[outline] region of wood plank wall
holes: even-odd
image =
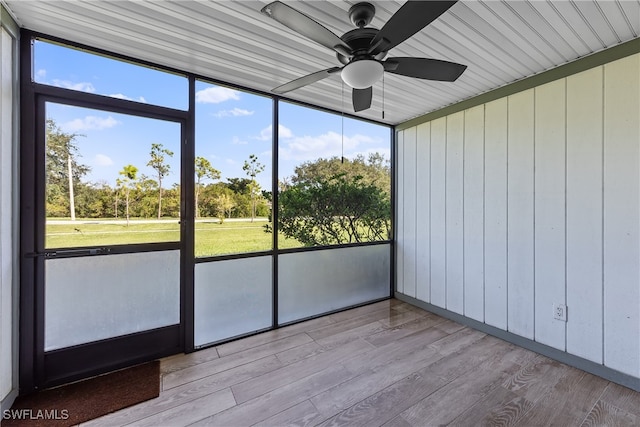
[[[397,132],[397,292],[474,319],[636,377],[640,377],[640,53],[559,80]],[[566,304],[568,317],[567,323],[553,318],[553,304]]]

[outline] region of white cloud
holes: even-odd
[[[35,74],[38,80],[43,80],[46,76],[47,73],[45,69],[39,69]]]
[[[215,104],[223,102],[229,100],[240,100],[239,92],[228,88],[220,87],[215,87],[210,87],[200,91],[196,92],[196,102],[201,103],[211,103]]]
[[[260,136],[255,137],[255,139],[264,141],[271,140],[272,136],[272,124],[260,131]],[[278,127],[278,133],[280,138],[292,138],[293,134],[290,129],[280,124]]]
[[[254,114],[254,111],[251,111],[243,109],[237,108],[235,108],[231,110],[222,110],[218,112],[213,114],[213,116],[219,118],[228,117],[232,117],[249,116]]]
[[[84,118],[79,118],[63,124],[61,125],[62,129],[69,132],[73,132],[89,130],[100,130],[110,128],[115,126],[119,124],[117,120],[110,116],[106,117],[87,116]]]
[[[112,94],[108,95],[108,96],[120,99],[128,100],[132,101],[136,101],[146,103],[146,99],[142,96],[141,96],[136,99],[132,98],[120,93],[116,93],[118,94]]]
[[[247,141],[243,140],[242,140],[236,136],[234,136],[232,142],[232,144],[237,145],[247,145],[248,143]]]
[[[259,158],[262,159],[272,159],[272,150],[267,150],[260,153]]]
[[[278,131],[280,139],[281,138],[292,138],[293,136],[293,134],[291,130],[282,125],[279,125]]]
[[[92,83],[88,82],[73,82],[65,80],[55,79],[53,81],[53,85],[59,87],[91,93],[95,92],[95,89]]]
[[[113,161],[112,160],[109,156],[102,154],[98,154],[94,157],[94,161],[95,165],[100,166],[108,166],[113,165]]]
[[[336,132],[331,131],[317,136],[310,136],[294,137],[289,141],[286,142],[280,151],[280,156],[285,160],[313,160],[321,157],[326,158],[336,156],[341,156],[344,150],[345,156],[354,157],[354,153],[361,144],[367,144],[373,142],[373,139],[365,135],[358,134],[351,136],[343,136]]]
[[[230,165],[234,165],[238,163],[235,160],[228,158],[224,160],[226,161],[225,162]]]

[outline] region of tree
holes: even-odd
[[[256,176],[260,173],[264,171],[265,166],[259,162],[257,156],[253,154],[249,155],[249,160],[245,160],[243,167],[243,169],[250,178],[251,178],[251,182],[249,184],[249,190],[251,201],[251,222],[253,222],[256,215],[257,200],[260,195],[260,187],[256,180]]]
[[[163,145],[158,143],[152,143],[150,154],[151,158],[147,165],[153,168],[157,172],[158,192],[158,212],[157,216],[160,220],[162,209],[162,179],[168,175],[170,171],[170,165],[165,162],[165,156],[172,157],[174,153],[167,149],[163,148]]]
[[[215,201],[215,209],[221,224],[224,222],[225,214],[228,214],[228,217],[231,217],[231,213],[234,207],[235,207],[235,203],[232,196],[225,192],[223,192],[216,196]]]
[[[246,178],[227,178],[228,183],[226,185],[233,193],[240,194],[247,194],[251,180]]]
[[[118,217],[119,199],[120,189],[116,187],[113,191],[114,193],[114,214],[116,220]]]
[[[390,182],[391,180],[390,161],[379,153],[375,152],[370,154],[366,159],[363,155],[358,155],[352,160],[344,158],[344,162],[340,157],[324,158],[320,158],[314,161],[307,161],[295,167],[295,175],[290,178],[290,183],[294,184],[312,182],[322,179],[327,179],[335,175],[343,174],[350,179],[360,176],[363,182],[376,185],[384,192],[389,193],[391,188]]]
[[[327,178],[320,178],[309,182],[292,185],[279,194],[278,221],[279,229],[286,237],[296,239],[306,246],[328,245],[383,240],[389,239],[391,209],[390,196],[375,185],[364,181],[362,177],[347,177],[344,173]],[[268,224],[264,231],[271,232],[272,228]]]
[[[157,214],[157,180],[149,177],[144,174],[140,174],[137,178],[135,188],[132,195],[136,202],[135,207],[135,216],[141,217],[150,218]],[[166,198],[163,192],[163,202]]]
[[[125,195],[125,203],[127,227],[129,225],[130,213],[130,196],[131,190],[136,188],[136,181],[138,170],[138,168],[130,164],[123,167],[123,169],[118,173],[123,177],[117,179],[116,182],[117,187],[123,191]]]
[[[214,168],[211,164],[206,158],[202,157],[195,157],[195,172],[196,176],[195,197],[195,214],[196,218],[200,217],[199,202],[199,198],[201,190],[201,184],[205,179],[216,180],[220,179],[221,175],[220,171]]]
[[[83,135],[63,132],[52,119],[46,119],[46,158],[45,163],[47,178],[47,215],[59,213],[64,202],[59,196],[63,193],[67,193],[68,213],[73,221],[76,216],[75,201],[73,189],[90,170],[88,166],[78,163],[79,156],[76,138]]]
[[[104,181],[100,181],[95,183],[81,183],[76,186],[75,196],[76,200],[76,214],[83,218],[106,218],[112,214],[113,206],[113,189]]]
[[[181,189],[179,183],[174,183],[171,188],[167,189],[164,193],[163,200],[163,209],[165,216],[168,216],[172,218],[180,218],[180,195]]]

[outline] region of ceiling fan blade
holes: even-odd
[[[370,108],[372,101],[372,87],[364,89],[353,89],[352,93],[352,97],[354,112],[362,111]]]
[[[336,51],[344,55],[349,56],[352,50],[346,43],[335,34],[313,19],[291,7],[279,1],[275,1],[262,8],[261,12],[282,24],[304,36],[328,48]]]
[[[281,94],[300,88],[318,81],[323,79],[341,70],[341,67],[333,67],[328,69],[316,72],[299,78],[272,89],[272,93]]]
[[[409,38],[432,22],[454,5],[457,1],[421,1],[407,1],[388,21],[370,43],[370,53],[374,55],[391,49]]]
[[[467,66],[460,64],[441,60],[425,58],[401,57],[392,57],[383,62],[385,71],[396,74],[411,77],[431,80],[453,82],[464,72]]]

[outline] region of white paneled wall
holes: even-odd
[[[484,219],[484,106],[479,106],[464,112],[464,166],[463,170],[464,178],[464,185],[463,189],[464,199],[463,213],[464,235],[463,247],[464,251],[463,267],[464,283],[463,289],[464,295],[464,314],[475,320],[484,321],[484,304],[477,304],[476,301],[484,301],[484,241],[483,237]]]
[[[464,113],[460,112],[447,117],[446,124],[445,153],[446,157],[445,168],[445,237],[446,293],[446,308],[456,313],[462,314],[464,305],[464,275],[463,260],[464,256],[463,235],[463,208],[464,204],[463,179]]]
[[[565,273],[566,254],[565,239],[566,149],[566,83],[564,79],[535,88],[535,153],[534,162],[536,170],[534,178],[535,193],[534,204],[535,231],[534,238],[535,243],[534,264],[535,286],[534,314],[536,338],[541,343],[564,350],[565,344],[565,323],[556,321],[551,315],[552,311],[548,301],[566,305],[565,292]]]
[[[602,362],[602,298],[603,278],[602,274],[603,196],[602,186],[603,142],[602,124],[603,114],[602,85],[602,66],[567,78],[567,130],[566,134],[567,154],[567,183],[566,194],[567,216],[567,241],[566,286],[567,304],[571,312],[571,322],[567,323],[566,343],[568,352],[596,362]]]
[[[507,99],[501,99],[485,104],[484,137],[485,141],[484,160],[485,167],[484,184],[484,251],[483,255],[485,271],[484,284],[484,304],[479,309],[484,311],[485,322],[490,325],[502,329],[507,330],[507,198]]]
[[[507,295],[508,331],[532,339],[534,335],[534,118],[534,90],[530,90],[507,97],[508,106],[507,189],[507,244],[508,248],[507,269],[508,290]]]
[[[625,373],[631,369],[636,376],[640,376],[640,220],[640,148],[640,55],[614,62],[604,66],[604,165],[603,260],[604,364]]]
[[[559,80],[397,132],[397,184],[398,206],[397,292],[631,375],[640,378],[640,53]],[[553,304],[567,305],[567,322],[553,318]]]
[[[421,167],[416,169],[416,184],[417,191],[416,208],[416,218],[423,218],[426,220],[416,221],[415,236],[421,236],[416,241],[416,261],[430,258],[430,219],[431,185],[430,167]],[[417,127],[416,144],[416,165],[430,165],[431,160],[431,128],[430,123],[425,123]],[[425,301],[430,301],[430,263],[426,262],[417,262],[416,269],[416,298]],[[421,141],[418,145],[417,141]]]
[[[415,241],[416,236],[410,236],[408,237],[404,235],[404,224],[407,220],[404,218],[405,206],[405,191],[404,174],[406,168],[397,169],[396,186],[396,198],[397,202],[396,215],[395,233],[397,237],[396,252],[396,291],[404,294],[405,276],[404,254],[409,251],[405,246],[408,239]],[[397,134],[396,140],[397,146],[396,156],[398,164],[404,164],[404,154],[405,150],[404,137],[404,132]]]
[[[417,128],[407,129],[403,136],[403,162],[408,167],[404,169],[403,186],[404,184],[403,212],[403,223],[404,249],[403,253],[404,293],[409,296],[416,297],[416,272],[417,268],[416,255],[416,228],[417,222],[410,219],[416,218],[416,210],[418,194],[417,189],[417,181],[416,140]]]
[[[0,185],[0,247],[0,402],[3,410],[12,403],[5,399],[10,399],[9,394],[15,391],[16,385],[14,374],[17,363],[15,359],[16,351],[14,332],[16,328],[16,312],[14,308],[17,300],[15,293],[15,284],[17,263],[15,259],[16,246],[14,238],[16,225],[13,219],[15,212],[14,198],[16,181],[14,180],[15,170],[13,166],[16,158],[15,150],[13,125],[14,121],[14,107],[16,100],[14,89],[15,80],[14,71],[14,52],[15,40],[12,36],[4,27],[0,25]]]
[[[446,166],[446,117],[431,122],[431,147],[430,168],[431,176],[430,189],[431,193],[430,208],[430,218],[415,218],[416,221],[430,221],[430,260],[419,260],[419,262],[430,262],[430,287],[431,303],[440,307],[446,307],[446,215],[445,197],[446,191],[446,180],[445,176]],[[403,171],[403,167],[398,164],[398,171]],[[423,236],[415,236],[419,241]]]

